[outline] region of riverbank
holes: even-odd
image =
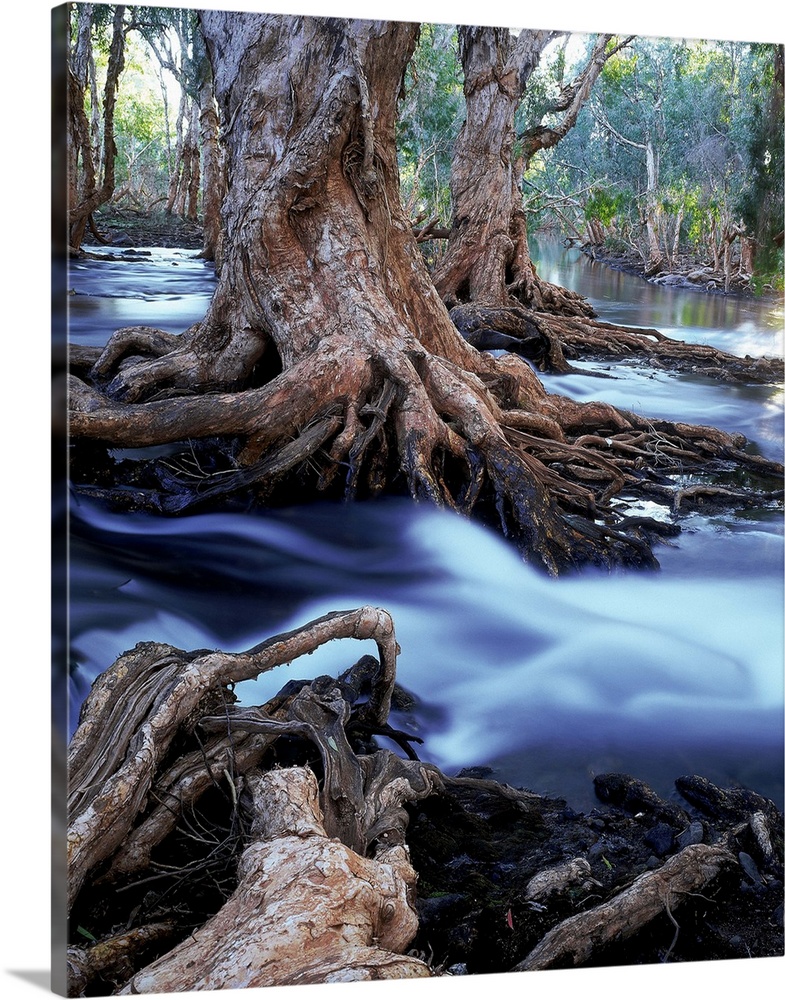
[[[90,248],[101,246],[117,247],[120,251],[142,247],[156,247],[201,250],[203,245],[203,230],[200,223],[161,211],[152,212],[109,206],[94,213],[95,233],[88,230],[82,248],[89,252]]]
[[[722,789],[696,776],[677,779],[678,797],[663,801],[646,784],[626,775],[612,773],[594,777],[598,806],[582,814],[561,800],[544,798],[523,813],[516,801],[492,790],[455,792],[428,799],[413,808],[407,839],[418,878],[419,931],[413,947],[429,957],[433,966],[457,974],[492,973],[514,969],[651,964],[783,955],[782,817],[772,803],[745,789]],[[726,849],[716,874],[684,894],[676,888],[693,856]],[[646,910],[636,890],[662,879],[669,902]],[[774,839],[758,838],[755,824],[770,824]],[[464,773],[487,776],[484,768]]]
[[[757,295],[748,275],[739,275],[738,270],[732,275],[729,287],[726,292],[724,272],[715,270],[711,263],[686,255],[679,255],[671,261],[664,271],[651,278],[646,277],[644,263],[639,254],[632,251],[625,252],[611,249],[606,246],[596,246],[585,244],[579,248],[584,255],[615,270],[639,277],[653,285],[692,290],[700,293],[749,298],[760,297],[775,298],[781,295],[770,285],[764,285]]]

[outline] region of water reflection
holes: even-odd
[[[588,298],[602,319],[619,324],[654,328],[671,337],[693,343],[706,343],[740,356],[783,356],[785,349],[783,334],[783,301],[766,301],[707,293],[696,290],[661,287],[589,259],[577,249],[564,249],[557,240],[533,240],[531,250],[541,277],[551,282],[573,289]]]

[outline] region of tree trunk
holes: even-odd
[[[454,213],[448,249],[433,275],[436,286],[448,307],[467,302],[496,307],[510,303],[564,315],[593,316],[593,311],[584,299],[540,280],[529,253],[521,194],[521,181],[536,152],[555,146],[572,128],[604,64],[626,41],[609,51],[610,35],[600,35],[586,67],[570,85],[564,87],[550,111],[561,115],[556,124],[532,126],[517,138],[514,119],[530,77],[551,34],[543,31],[522,31],[516,38],[505,28],[460,27],[459,32],[460,53],[463,67],[466,119],[457,140],[452,166],[451,185]]]
[[[226,188],[222,155],[219,143],[219,120],[214,93],[212,72],[201,33],[197,32],[193,45],[202,49],[203,55],[199,64],[200,83],[199,88],[199,113],[200,141],[202,160],[202,217],[204,245],[201,255],[207,260],[216,261],[220,272],[221,206]]]
[[[592,311],[582,298],[541,282],[530,258],[520,189],[523,161],[516,158],[514,118],[529,79],[551,34],[544,31],[522,31],[515,39],[507,28],[459,27],[459,46],[464,75],[466,118],[456,142],[451,175],[453,217],[447,251],[438,264],[434,276],[434,284],[449,308],[466,302],[495,307],[515,303],[552,311],[592,315]]]
[[[190,162],[186,206],[183,215],[191,221],[195,222],[198,218],[199,198],[201,174],[200,167],[200,154],[198,141],[200,118],[200,110],[197,104],[193,104],[191,112],[191,121],[188,135]]]
[[[183,168],[184,152],[186,137],[186,124],[188,104],[187,91],[182,87],[175,126],[176,142],[172,168],[170,172],[167,201],[165,210],[166,214],[176,214],[175,206],[181,187],[181,176]]]
[[[114,132],[114,114],[118,82],[124,66],[125,35],[124,30],[125,7],[119,4],[115,9],[104,96],[104,132],[102,180],[100,188],[96,188],[94,164],[87,167],[86,150],[83,150],[83,164],[86,168],[86,181],[80,201],[69,208],[69,220],[71,228],[70,245],[77,249],[81,244],[88,219],[96,209],[111,199],[115,185],[115,160],[117,153]],[[71,88],[72,115],[80,115],[80,110],[72,104],[79,99],[79,94]],[[81,94],[83,116],[84,89]]]
[[[638,430],[639,461],[661,462],[664,454],[655,424],[601,403],[581,404],[547,394],[527,363],[509,353],[498,359],[475,350],[459,335],[431,281],[400,201],[394,128],[397,96],[419,29],[413,24],[204,12],[201,16],[226,137],[230,182],[223,209],[226,238],[219,283],[206,319],[178,339],[142,328],[117,332],[91,370],[95,388],[71,380],[71,438],[93,437],[115,446],[139,446],[220,436],[230,457],[230,474],[199,484],[198,503],[218,499],[232,489],[251,490],[257,501],[307,495],[358,497],[392,490],[484,517],[502,529],[531,561],[552,573],[586,563],[655,565],[648,541],[637,531],[617,531],[609,499],[627,483],[641,483],[603,455],[614,435]],[[739,456],[739,438],[702,431],[691,440],[712,441],[704,457],[725,451]],[[154,500],[168,510],[185,509],[197,496],[187,492]],[[535,318],[530,322],[537,351],[549,350],[548,335]],[[595,430],[598,446],[575,447],[567,439]]]
[[[683,202],[680,201],[674,225],[674,231],[672,245],[672,256],[674,264],[676,264],[680,247],[681,227],[684,219],[685,207]]]
[[[645,270],[646,277],[653,277],[662,271],[665,266],[665,259],[661,244],[660,232],[658,188],[659,184],[659,154],[655,147],[652,139],[648,136],[645,145],[647,177],[647,185],[645,205],[645,218],[647,238],[647,258]]]
[[[434,284],[448,307],[467,301],[494,306],[508,302],[507,285],[515,248],[512,232],[516,213],[522,211],[518,179],[514,170],[514,116],[529,78],[550,35],[544,31],[522,32],[515,47],[513,37],[507,28],[461,26],[458,33],[460,58],[463,66],[466,119],[457,138],[452,162],[451,183],[453,218],[448,248],[434,275]]]

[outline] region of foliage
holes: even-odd
[[[770,273],[778,252],[772,238],[782,229],[783,177],[781,84],[776,90],[776,47],[772,45],[668,39],[638,39],[608,62],[592,94],[592,116],[584,116],[548,160],[539,184],[563,195],[578,228],[582,220],[599,219],[607,228],[613,219],[616,236],[626,234],[628,247],[639,246],[648,238],[644,222],[653,210],[666,252],[680,237],[695,256],[718,254],[723,242],[741,222],[758,241],[758,265]],[[653,156],[647,162],[646,145]]]
[[[610,226],[624,208],[625,198],[621,192],[612,192],[603,188],[595,188],[587,198],[585,206],[585,214],[587,219],[596,219],[606,226]]]
[[[419,43],[406,72],[404,97],[399,106],[398,135],[398,154],[403,200],[413,217],[438,218],[445,224],[449,224],[451,213],[449,182],[453,146],[465,113],[460,66],[457,50],[457,31],[451,26],[424,24],[421,29]]]

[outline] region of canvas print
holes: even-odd
[[[462,981],[491,974],[783,956],[783,44],[731,41],[527,28],[420,22],[267,12],[71,2],[53,10],[55,154],[63,185],[54,191],[55,365],[61,423],[56,444],[54,591],[65,628],[55,634],[55,990],[76,997],[419,979]]]

